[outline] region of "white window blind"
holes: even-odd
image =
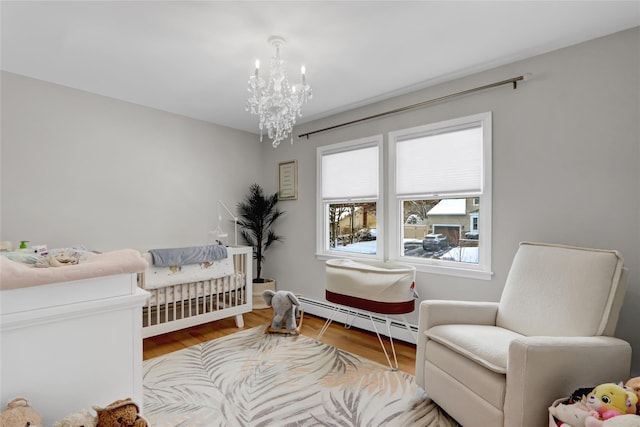
[[[466,193],[482,193],[482,126],[478,124],[472,127],[435,134],[410,137],[396,141],[396,194],[401,197],[422,195]]]
[[[323,200],[342,199],[369,199],[378,197],[378,146],[372,146],[322,155],[322,196]]]

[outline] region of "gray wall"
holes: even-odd
[[[1,188],[1,240],[30,240],[32,244],[47,244],[50,248],[84,244],[90,249],[107,250],[125,247],[152,248],[206,244],[209,231],[217,226],[218,210],[217,201],[221,200],[231,208],[245,193],[250,183],[260,179],[262,168],[258,139],[255,135],[9,73],[2,72]],[[233,237],[233,226],[227,213],[223,211],[223,227]]]
[[[640,131],[640,29],[637,28],[502,67],[298,127],[297,134],[531,72],[534,78],[515,90],[505,86],[428,107],[312,136],[309,140],[285,141],[275,150],[268,144],[259,145],[254,135],[3,72],[2,77],[1,185],[0,240],[29,240],[55,247],[82,243],[93,249],[168,247],[201,243],[216,225],[218,198],[232,208],[244,195],[250,183],[260,181],[268,192],[277,192],[277,164],[282,161],[298,160],[299,198],[280,203],[288,213],[277,229],[287,240],[269,250],[264,275],[277,278],[279,289],[289,289],[320,301],[324,295],[324,262],[315,257],[315,148],[321,146],[394,130],[486,111],[493,111],[493,279],[485,281],[422,273],[417,274],[417,287],[422,298],[481,300],[498,300],[518,242],[525,240],[619,249],[630,269],[629,288],[616,334],[634,345],[634,375],[640,375],[640,335],[637,330],[640,319]]]
[[[422,299],[498,300],[513,256],[520,241],[535,241],[620,250],[630,271],[629,287],[616,335],[631,342],[634,348],[633,373],[640,376],[640,209],[640,125],[640,29],[637,28],[498,68],[425,90],[298,127],[298,134],[531,72],[534,78],[519,85],[517,90],[504,86],[416,110],[315,135],[275,149],[265,146],[265,179],[276,192],[277,162],[296,159],[299,167],[299,199],[280,204],[288,213],[277,230],[286,237],[286,242],[267,253],[265,276],[276,277],[279,289],[290,289],[312,299],[324,300],[324,262],[315,257],[315,148],[320,146],[381,133],[385,135],[390,131],[486,111],[493,111],[493,279],[486,281],[423,273],[417,273],[416,285]]]

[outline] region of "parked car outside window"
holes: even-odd
[[[376,240],[377,238],[377,232],[375,228],[367,229],[369,228],[364,228],[360,230],[359,230],[357,235],[359,240],[364,241]]]
[[[449,241],[446,235],[440,234],[425,234],[422,244],[423,250],[428,251],[440,251],[449,248]]]
[[[477,231],[470,231],[466,233],[465,234],[465,239],[479,240],[479,232]]]

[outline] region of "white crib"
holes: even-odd
[[[237,327],[244,327],[243,314],[252,310],[252,248],[244,246],[227,246],[228,259],[210,263],[171,267],[154,267],[149,252],[144,252],[143,257],[148,260],[149,266],[144,273],[138,274],[138,285],[151,294],[143,310],[143,338],[149,337],[229,317],[235,316]]]

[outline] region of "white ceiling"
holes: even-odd
[[[292,82],[297,82],[300,65],[306,65],[308,83],[312,86],[314,97],[304,108],[301,123],[389,97],[640,25],[640,1],[620,1],[269,1],[68,1],[1,1],[1,66],[4,70],[211,122],[258,133],[257,118],[245,111],[247,79],[253,72],[255,58],[260,58],[264,69],[274,51],[266,40],[273,34],[288,39],[280,54],[287,63]]]

